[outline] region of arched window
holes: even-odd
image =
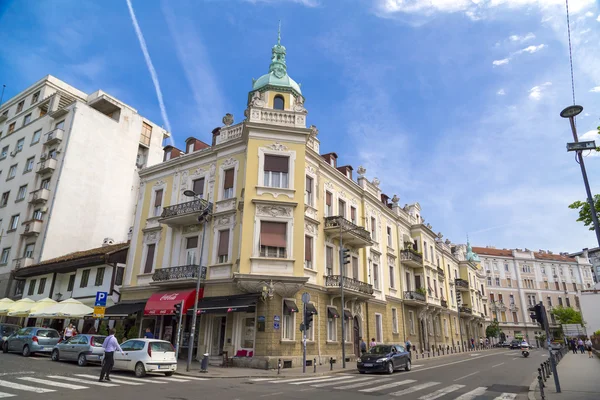
[[[273,108],[279,110],[284,110],[284,99],[281,95],[277,95],[274,99]]]

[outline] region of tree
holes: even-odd
[[[589,202],[587,201],[576,201],[569,205],[569,208],[579,210],[579,218],[575,221],[581,222],[587,227],[589,227],[589,230],[594,230],[592,215],[590,208]],[[600,195],[596,194],[598,195],[594,195],[594,204],[598,218],[600,219]]]
[[[581,312],[577,311],[570,307],[566,307],[558,306],[551,311],[551,313],[556,319],[560,324],[579,324],[583,326],[585,324],[583,320]]]
[[[125,337],[125,329],[122,323],[115,327],[115,337],[118,341],[120,343],[122,342],[124,337]]]
[[[494,320],[486,329],[486,337],[491,338],[489,337],[498,338],[498,337],[500,333],[500,329],[499,324],[497,320]]]
[[[101,322],[98,329],[98,334],[106,336],[108,335],[108,332],[106,324],[103,322]]]

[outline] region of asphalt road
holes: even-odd
[[[235,400],[304,399],[362,400],[377,397],[411,400],[445,400],[456,399],[465,400],[526,399],[528,387],[535,376],[539,364],[546,359],[547,352],[534,349],[528,359],[521,358],[519,350],[503,350],[499,349],[480,353],[469,353],[433,359],[413,360],[413,371],[399,371],[392,375],[378,374],[360,375],[353,370],[353,364],[348,364],[348,372],[329,376],[304,376],[289,378],[202,378],[177,375],[169,378],[157,374],[138,379],[132,373],[113,372],[111,385],[97,383],[99,366],[78,367],[75,363],[53,362],[48,358],[40,356],[25,358],[17,354],[0,354],[0,398],[12,398],[16,400],[38,400],[41,394],[44,399],[55,400],[76,396],[88,400],[104,400],[108,397],[116,397],[145,400],[164,399],[174,400],[201,399]]]

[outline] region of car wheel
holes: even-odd
[[[145,368],[143,363],[139,362],[138,362],[135,367],[135,373],[136,377],[141,378],[145,376],[146,374]]]
[[[394,370],[394,367],[392,362],[391,361],[387,363],[387,373],[389,374],[393,374]]]
[[[86,365],[87,364],[87,360],[85,354],[80,354],[78,357],[78,365],[82,367]]]
[[[174,375],[174,371],[168,371],[170,372],[165,372],[165,376],[169,376],[167,377]]]
[[[405,371],[410,371],[411,369],[411,361],[412,360],[408,359],[405,366]]]
[[[23,347],[22,354],[24,357],[28,357],[32,354],[31,353],[30,349],[28,345],[26,345]]]
[[[59,361],[59,351],[57,350],[53,350],[52,354],[51,352],[51,357],[52,361]]]
[[[8,353],[8,344],[6,341],[3,345],[2,349],[3,353]]]

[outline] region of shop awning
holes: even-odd
[[[179,303],[184,302],[181,312],[185,314],[189,308],[193,306],[195,299],[195,289],[190,289],[188,290],[184,290],[155,293],[150,297],[146,303],[144,310],[144,315],[174,315],[174,306]]]
[[[297,312],[298,312],[298,307],[294,301],[292,300],[284,300],[284,305],[287,310],[292,313]]]
[[[120,303],[107,308],[106,309],[104,314],[106,318],[120,318],[127,317],[130,315],[135,314],[143,310],[144,310],[146,303],[142,302],[137,302],[133,303]]]
[[[315,304],[310,303],[306,303],[305,305],[306,309],[306,312],[311,313],[317,315],[315,314],[319,314],[318,313],[314,305]]]
[[[221,296],[215,297],[207,297],[200,300],[198,304],[198,314],[204,314],[224,313],[233,312],[254,312],[260,294],[244,294],[242,295]],[[194,313],[192,307],[188,310],[188,314]]]
[[[338,312],[336,308],[334,307],[328,307],[327,310],[328,314],[328,318],[338,318],[340,317]]]
[[[352,313],[348,310],[344,310],[344,315],[346,319],[352,319],[353,317]]]

